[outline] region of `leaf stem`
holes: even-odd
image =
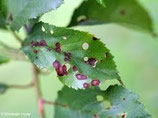
[[[18,89],[26,89],[30,88],[34,86],[34,82],[33,81],[28,84],[26,85],[8,85],[9,88]]]
[[[40,80],[39,82],[40,79],[38,77],[39,72],[38,68],[34,65],[33,65],[34,79],[34,81],[36,92],[38,103],[38,105],[40,104],[39,101],[41,100],[42,96],[41,88],[40,87]],[[40,108],[40,106],[38,106],[39,110],[41,118],[46,118],[45,115],[44,107]],[[40,111],[42,109],[43,112]]]

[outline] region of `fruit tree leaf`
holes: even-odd
[[[52,64],[58,61],[60,61],[57,63],[55,63],[59,66],[55,69],[58,73],[60,80],[66,85],[70,87],[76,88],[83,88],[83,84],[86,83],[90,84],[92,80],[97,80],[96,83],[102,82],[108,79],[118,79],[119,77],[113,58],[109,51],[101,41],[92,35],[86,32],[83,32],[75,30],[52,26],[43,23],[39,23],[33,28],[34,32],[24,41],[24,45],[22,49],[24,52],[33,63],[39,68],[46,68],[50,70],[54,69]],[[64,65],[66,65],[68,72],[64,70]],[[42,42],[44,42],[44,44],[42,47]]]
[[[8,90],[8,86],[6,84],[0,83],[0,94],[6,93],[5,92],[7,88]]]
[[[7,16],[10,16],[11,24],[11,28],[14,30],[19,30],[21,27],[22,26],[30,19],[32,19],[36,18],[49,11],[54,10],[58,7],[63,3],[63,0],[5,0],[3,1],[6,7],[5,7],[7,10]]]
[[[89,1],[84,1],[79,8],[76,9],[72,17],[72,19],[69,25],[70,26],[74,26],[78,24],[87,25],[85,24],[91,25],[105,23],[115,23],[119,24],[133,28],[142,29],[146,31],[153,32],[152,21],[149,15],[145,9],[135,0],[106,0],[106,8],[102,7],[94,0],[87,0]]]
[[[104,7],[106,7],[104,0],[98,0],[96,1]]]
[[[144,106],[138,101],[138,96],[127,89],[123,88],[124,87],[117,85],[113,85],[115,86],[110,86],[106,91],[102,91],[98,89],[92,90],[94,89],[82,90],[76,90],[66,87],[65,87],[58,93],[58,97],[56,101],[55,114],[55,118],[151,118],[151,116],[144,110]]]

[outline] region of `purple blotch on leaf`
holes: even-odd
[[[91,84],[93,85],[91,86],[99,86],[100,82],[101,81],[97,79],[93,79],[95,80],[92,80]]]
[[[84,80],[88,79],[88,76],[81,74],[76,74],[76,78],[79,80]]]

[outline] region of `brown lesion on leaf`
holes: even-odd
[[[126,16],[126,12],[123,8],[121,11],[120,9],[120,15],[125,16]]]

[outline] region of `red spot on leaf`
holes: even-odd
[[[91,86],[99,86],[100,82],[101,81],[97,79],[93,79],[95,80],[92,80],[91,84],[93,85]]]
[[[76,78],[79,80],[84,80],[88,79],[88,76],[81,74],[76,74]]]
[[[86,90],[87,89],[89,88],[89,84],[88,83],[84,83],[83,86]]]

